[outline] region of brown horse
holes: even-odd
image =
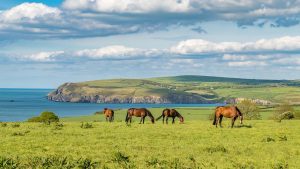
[[[107,122],[110,121],[108,122],[112,122],[114,119],[114,111],[110,109],[106,108],[104,108],[103,113],[105,117]]]
[[[172,117],[172,124],[176,123],[175,122],[175,117],[178,117],[179,118],[181,123],[185,122],[184,121],[184,119],[179,112],[174,109],[165,109],[162,111],[162,115],[156,119],[156,121],[163,117],[163,124],[165,120],[165,116],[166,118],[166,124],[168,124],[168,117]]]
[[[140,125],[142,122],[144,125],[145,117],[148,116],[149,116],[151,120],[152,123],[154,123],[154,118],[150,111],[148,109],[144,108],[132,108],[128,109],[125,121],[126,121],[126,123],[130,122],[130,124],[132,120],[132,116],[141,117],[140,121]]]
[[[216,125],[217,128],[218,123],[218,121],[221,128],[222,119],[223,117],[232,118],[231,127],[232,128],[233,128],[235,120],[240,116],[240,124],[242,124],[243,116],[241,112],[238,108],[237,106],[219,106],[221,107],[216,107],[215,111],[215,115],[214,118],[213,125]]]

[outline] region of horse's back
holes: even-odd
[[[219,106],[221,107],[217,107],[216,110],[216,114],[221,115],[225,117],[226,117],[230,118],[238,115],[238,112],[236,106]]]

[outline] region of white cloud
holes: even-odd
[[[122,46],[107,46],[109,47],[105,47],[97,49],[87,49],[78,51],[74,53],[76,57],[77,56],[82,57],[87,57],[95,59],[99,59],[112,58],[121,59],[128,58],[136,56],[141,55],[143,54],[143,50],[135,48],[133,48]]]
[[[43,19],[43,20],[47,19],[51,19],[51,20],[59,18],[62,12],[60,9],[46,6],[46,5],[39,3],[24,3],[20,5],[19,5],[1,13],[0,14],[0,21],[9,23],[14,22],[34,21],[38,19]]]
[[[300,47],[298,43],[300,37],[284,37],[280,38],[259,40],[255,42],[248,42],[244,43],[236,42],[222,42],[218,43],[194,39],[180,42],[175,47],[171,47],[168,49],[148,49],[136,48],[118,45],[109,46],[92,49],[86,49],[74,51],[57,51],[43,52],[31,54],[6,55],[4,59],[5,61],[38,62],[63,63],[74,62],[80,63],[82,62],[108,60],[120,61],[125,60],[147,61],[152,60],[164,60],[165,65],[172,68],[176,65],[180,68],[188,66],[190,67],[199,68],[204,66],[208,63],[226,65],[230,67],[247,67],[280,65],[281,66],[295,66],[300,65]]]
[[[240,62],[228,62],[228,66],[233,67],[246,67],[261,66],[267,66],[267,63],[263,62],[247,61],[244,61]]]
[[[120,13],[146,13],[159,11],[168,12],[186,12],[190,11],[194,9],[191,4],[190,0],[151,0],[152,1],[146,0],[66,0],[63,4],[64,8],[68,9],[77,10],[91,10],[99,12]]]
[[[57,57],[63,56],[62,55],[66,52],[62,51],[56,51],[52,52],[42,52],[29,55],[26,55],[21,57],[17,57],[18,60],[26,60],[40,62],[53,62],[57,60]]]
[[[300,50],[300,36],[290,37],[289,35],[284,37],[277,38],[271,39],[262,39],[255,42],[248,42],[244,43],[236,42],[222,42],[218,43],[207,41],[200,39],[194,39],[182,41],[175,46],[171,47],[171,52],[175,54],[192,55],[200,54],[227,53],[236,53],[267,52],[271,52],[275,51],[279,52],[298,51]]]
[[[202,32],[206,30],[191,28],[207,21],[230,21],[235,22],[240,26],[246,26],[253,25],[262,26],[267,24],[274,27],[285,26],[292,26],[300,23],[300,0],[289,1],[273,0],[226,0],[212,0],[208,1],[196,0],[65,0],[62,7],[50,7],[40,3],[24,3],[9,9],[5,10],[0,13],[0,40],[35,39],[68,38],[76,38],[102,36],[107,36],[121,34],[126,34],[147,31],[157,31],[161,30],[172,29],[172,25],[178,25],[188,27],[194,30]],[[229,43],[220,45],[218,50],[237,50],[238,45]],[[215,47],[214,43],[203,42],[209,47]],[[198,49],[204,51],[206,49]],[[186,53],[190,52],[187,49]]]

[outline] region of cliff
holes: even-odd
[[[230,78],[201,76],[179,76],[175,77],[169,77],[142,79],[124,79],[102,80],[90,81],[78,83],[66,83],[60,86],[55,90],[48,94],[48,99],[53,101],[62,102],[78,102],[101,103],[172,103],[177,104],[184,103],[188,104],[207,103],[219,103],[221,102],[236,103],[243,99],[250,99],[256,102],[256,103],[266,105],[282,101],[289,101],[294,104],[300,104],[300,96],[298,93],[300,85],[300,81],[276,80],[268,80],[246,79]]]

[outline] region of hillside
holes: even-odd
[[[300,104],[300,81],[278,80],[242,79],[236,78],[215,77],[207,76],[176,76],[174,77],[166,77],[143,79],[124,79],[102,80],[90,81],[78,83],[66,83],[62,85],[48,95],[48,99],[53,101],[72,102],[114,103],[216,103],[225,101],[228,102],[233,102],[239,99],[244,98],[255,99],[259,101],[264,101],[264,103],[279,102],[287,100],[295,104]]]

